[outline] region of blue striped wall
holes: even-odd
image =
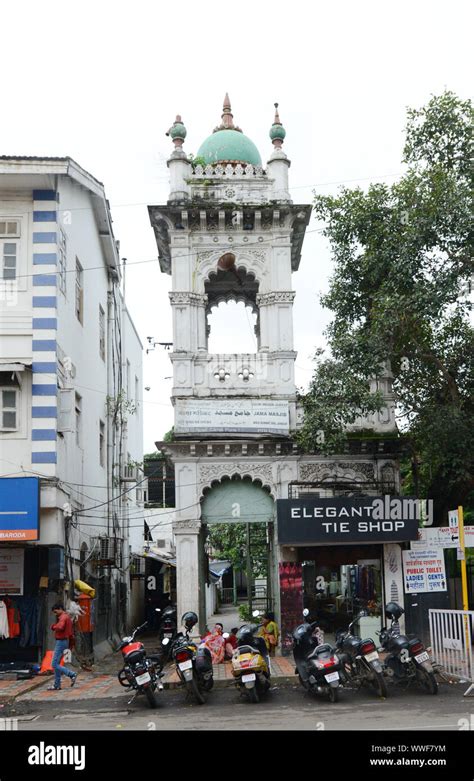
[[[33,311],[32,325],[33,331],[33,348],[32,423],[32,464],[41,464],[41,471],[48,476],[55,476],[57,459],[57,274],[58,196],[55,190],[33,190],[33,282],[34,294],[32,299]]]

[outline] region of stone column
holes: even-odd
[[[201,523],[197,520],[193,521],[186,520],[176,522],[173,526],[173,532],[175,536],[176,548],[177,588],[177,618],[179,623],[183,614],[188,611],[194,611],[199,617],[200,607],[200,560],[199,551]]]

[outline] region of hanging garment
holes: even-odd
[[[34,597],[23,597],[18,597],[18,604],[21,620],[21,632],[19,645],[22,647],[38,645],[38,626],[40,617],[38,607],[38,599]]]
[[[8,598],[4,601],[7,607],[7,616],[9,628],[9,632],[10,638],[14,638],[19,636],[21,632],[20,621],[20,614],[17,606],[14,601]]]
[[[8,620],[7,607],[4,601],[0,601],[0,638],[8,638],[10,637]]]

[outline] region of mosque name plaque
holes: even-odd
[[[264,433],[278,435],[289,435],[289,407],[287,401],[223,399],[205,400],[191,399],[177,401],[175,409],[175,430],[176,434],[203,433],[211,432],[218,433]]]

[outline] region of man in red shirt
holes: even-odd
[[[75,683],[77,678],[77,674],[65,667],[60,665],[61,659],[65,649],[69,647],[70,639],[73,635],[73,631],[72,620],[65,610],[62,603],[57,603],[51,607],[57,618],[57,622],[50,627],[55,633],[56,642],[52,660],[52,666],[55,674],[54,685],[48,688],[51,690],[57,690],[61,689],[61,674],[65,675],[71,679],[71,688]]]

